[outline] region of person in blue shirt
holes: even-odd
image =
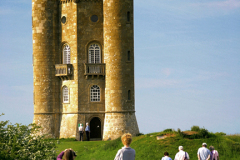
[[[164,152],[164,158],[163,156],[161,160],[173,160],[169,157],[169,153],[168,152]]]
[[[89,136],[90,132],[90,128],[88,124],[89,123],[86,123],[86,127],[85,130],[87,138],[87,141],[90,141],[90,134]]]

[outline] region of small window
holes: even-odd
[[[66,22],[66,17],[64,15],[61,19],[61,21],[64,25]]]
[[[131,100],[131,92],[132,91],[128,90],[128,100]]]
[[[69,93],[68,88],[69,87],[65,86],[63,88],[63,103],[68,103],[69,101]]]
[[[128,61],[130,61],[130,55],[131,57],[130,51],[128,51],[127,58]]]
[[[64,45],[63,50],[63,64],[70,64],[70,46],[68,45]]]
[[[93,22],[97,22],[98,20],[98,16],[96,15],[92,15],[91,18],[92,23]]]
[[[100,100],[100,87],[96,85],[94,85],[91,87],[90,94],[90,98],[91,102],[99,102]]]
[[[101,63],[101,49],[99,45],[95,43],[90,45],[88,50],[89,56],[89,61],[88,59],[89,63]]]
[[[127,21],[130,22],[130,12],[128,10],[127,15]]]

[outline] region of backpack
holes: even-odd
[[[188,160],[186,151],[185,153],[185,157],[184,160]]]

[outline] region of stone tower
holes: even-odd
[[[79,139],[78,124],[83,123],[85,128],[86,121],[90,124],[91,133],[90,135],[91,139],[104,139],[102,140],[116,139],[124,133],[129,132],[135,135],[139,132],[135,115],[134,82],[134,52],[133,29],[133,0],[32,0],[33,55],[34,89],[34,118],[33,122],[42,126],[42,134],[47,134],[51,137],[67,138],[71,137]]]

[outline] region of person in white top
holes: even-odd
[[[79,131],[80,137],[80,141],[83,141],[83,137],[84,129],[82,124],[80,124]]]
[[[130,147],[130,145],[132,141],[132,135],[129,133],[124,133],[126,134],[122,135],[121,139],[124,146],[125,147],[121,147],[123,148],[119,150],[118,151],[116,155],[114,160],[135,160],[135,150]]]
[[[206,149],[207,145],[206,143],[203,143],[201,148],[198,149],[197,156],[198,156],[198,160],[210,160],[210,153],[211,153],[207,148]]]
[[[187,152],[183,151],[183,146],[179,146],[178,150],[179,148],[179,152],[175,155],[175,159],[173,160],[189,160],[190,158],[189,159],[189,154]]]

